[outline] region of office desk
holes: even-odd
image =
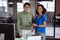
[[[30,36],[28,37],[26,38],[28,39],[22,39],[23,40],[41,40],[41,36]],[[22,40],[20,39],[22,38],[15,38],[15,40]]]
[[[7,19],[11,16],[8,16],[4,17],[0,17],[0,23],[6,23]]]
[[[60,16],[56,16],[56,19],[60,19]]]
[[[55,25],[58,24],[56,25],[60,25],[60,16],[56,16],[55,19]]]

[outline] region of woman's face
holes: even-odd
[[[37,11],[39,14],[43,14],[42,13],[43,10],[41,6],[38,6]]]

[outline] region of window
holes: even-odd
[[[42,1],[37,3],[39,3],[43,5],[44,5],[44,6],[47,10],[49,12],[54,12],[55,10],[55,0],[51,1]]]
[[[17,12],[22,12],[23,10],[23,3],[17,3]]]
[[[7,0],[0,0],[0,11],[3,11],[7,12]],[[3,10],[3,9],[4,9],[5,10]]]

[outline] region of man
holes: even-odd
[[[24,9],[23,12],[20,13],[17,18],[17,29],[20,37],[21,35],[22,37],[22,30],[30,30],[32,19],[32,15],[29,11],[30,5],[29,3],[25,3],[23,6]]]

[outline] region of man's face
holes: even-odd
[[[25,5],[24,7],[24,11],[27,12],[29,12],[30,6],[29,5]]]

